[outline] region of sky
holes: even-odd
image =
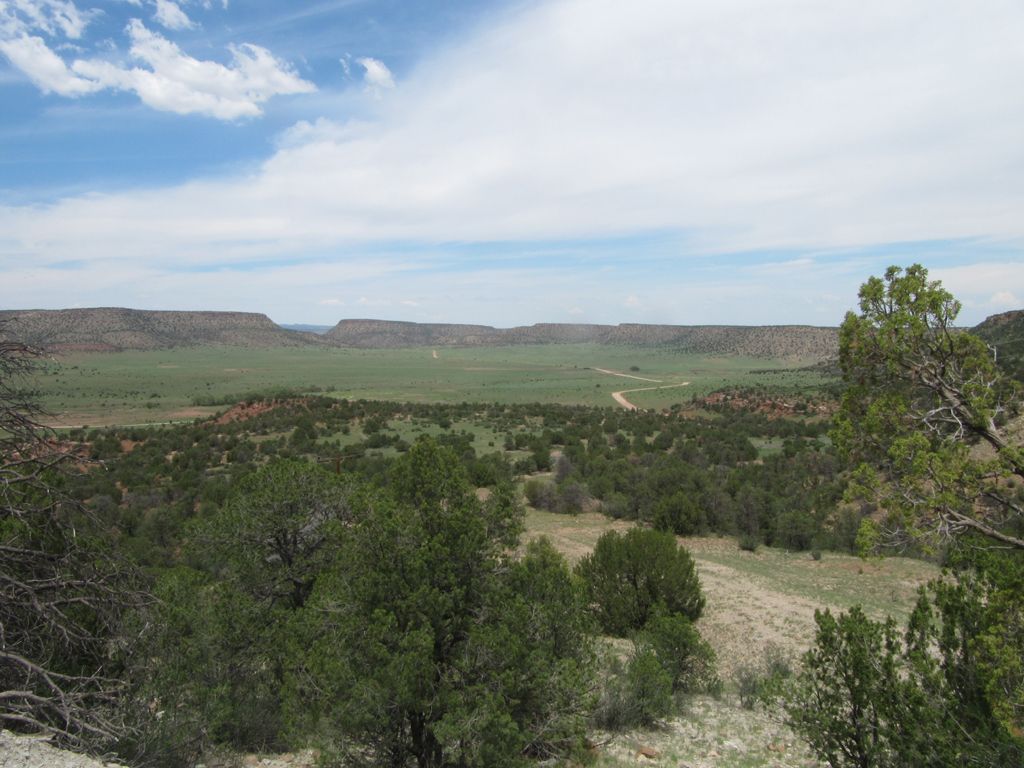
[[[859,285],[893,265],[921,264],[963,303],[960,325],[1024,306],[1024,4],[1007,0],[432,0],[0,0],[0,309],[119,307],[263,312],[279,323],[334,324],[343,317],[514,326],[545,322],[835,326],[856,306]]]

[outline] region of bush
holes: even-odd
[[[654,527],[659,530],[668,531],[681,536],[692,536],[700,529],[706,527],[706,518],[702,509],[692,498],[681,492],[677,492],[671,496],[664,497],[655,504],[653,510],[654,514],[653,521]]]
[[[737,541],[739,548],[744,551],[754,552],[758,549],[760,542],[757,536],[750,534],[742,534],[738,537]]]
[[[592,715],[593,724],[607,731],[620,731],[634,728],[654,726],[660,720],[672,714],[673,707],[671,679],[653,650],[637,648],[624,666],[617,658],[611,657],[606,662],[605,680],[598,705]]]
[[[816,645],[804,657],[804,669],[786,707],[793,725],[805,737],[819,757],[834,766],[872,767],[971,765],[1009,766],[1024,764],[1024,746],[995,714],[986,688],[986,672],[975,651],[987,600],[992,598],[973,582],[952,585],[941,582],[935,585],[938,620],[923,592],[902,637],[893,619],[878,623],[867,618],[858,605],[836,618],[828,611],[814,615],[818,626]]]
[[[693,561],[686,549],[679,547],[672,535],[647,529],[634,528],[621,537],[614,531],[607,532],[598,540],[593,553],[584,557],[576,567],[576,572],[587,586],[599,623],[607,634],[622,637],[644,628],[658,607],[668,614],[678,614],[694,622],[700,617],[705,603]]]
[[[764,646],[762,657],[759,663],[742,665],[735,671],[735,679],[741,706],[745,709],[754,709],[758,703],[770,704],[782,690],[783,686],[793,678],[794,672],[790,656],[777,644],[770,642]]]
[[[670,615],[659,609],[648,622],[644,631],[639,634],[634,642],[639,647],[653,650],[671,682],[672,693],[687,693],[716,688],[717,681],[714,664],[715,654],[712,648],[703,640],[691,621],[686,617],[678,614]]]

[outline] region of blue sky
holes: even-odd
[[[644,0],[306,2],[299,0],[0,0],[0,308],[56,308],[82,306],[258,311],[279,322],[331,324],[349,316],[508,326],[544,322],[836,325],[855,304],[858,285],[891,264],[921,263],[964,303],[963,324],[1024,305],[1024,6],[1008,0],[858,0]]]

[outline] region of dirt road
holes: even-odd
[[[592,369],[611,375],[641,380],[641,381],[645,381],[657,383],[661,383],[662,380],[658,380],[640,377],[627,374],[624,374],[608,370],[597,368]]]
[[[684,382],[679,384],[667,385],[660,387],[654,387],[623,390],[611,393],[614,400],[628,410],[636,410],[639,408],[624,397],[626,393],[685,386],[690,382]],[[613,371],[594,367],[593,370],[612,375],[660,384],[664,380],[658,380],[620,373]]]
[[[690,382],[684,382],[679,384],[656,387],[643,388],[619,391],[612,393],[612,397],[622,406],[629,410],[638,410],[637,406],[633,404],[622,395],[633,392],[663,389],[676,387],[687,386]]]

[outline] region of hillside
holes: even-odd
[[[836,357],[838,350],[837,329],[806,326],[687,326],[622,324],[618,325],[540,324],[503,329],[477,325],[437,324],[352,319],[341,321],[324,336],[344,346],[369,349],[435,346],[501,346],[525,344],[575,343],[615,344],[671,347],[675,352],[714,355],[736,355],[761,358],[828,359]]]
[[[996,346],[998,364],[1006,374],[1024,382],[1024,310],[1017,310],[991,316],[970,331],[990,345]]]
[[[92,351],[151,350],[202,344],[215,344],[255,347],[306,346],[311,345],[338,346],[316,334],[282,329],[265,315],[256,313],[228,312],[153,311],[118,308],[91,308],[58,310],[0,310],[0,323],[6,323],[6,333],[15,338],[42,346],[52,351]]]

